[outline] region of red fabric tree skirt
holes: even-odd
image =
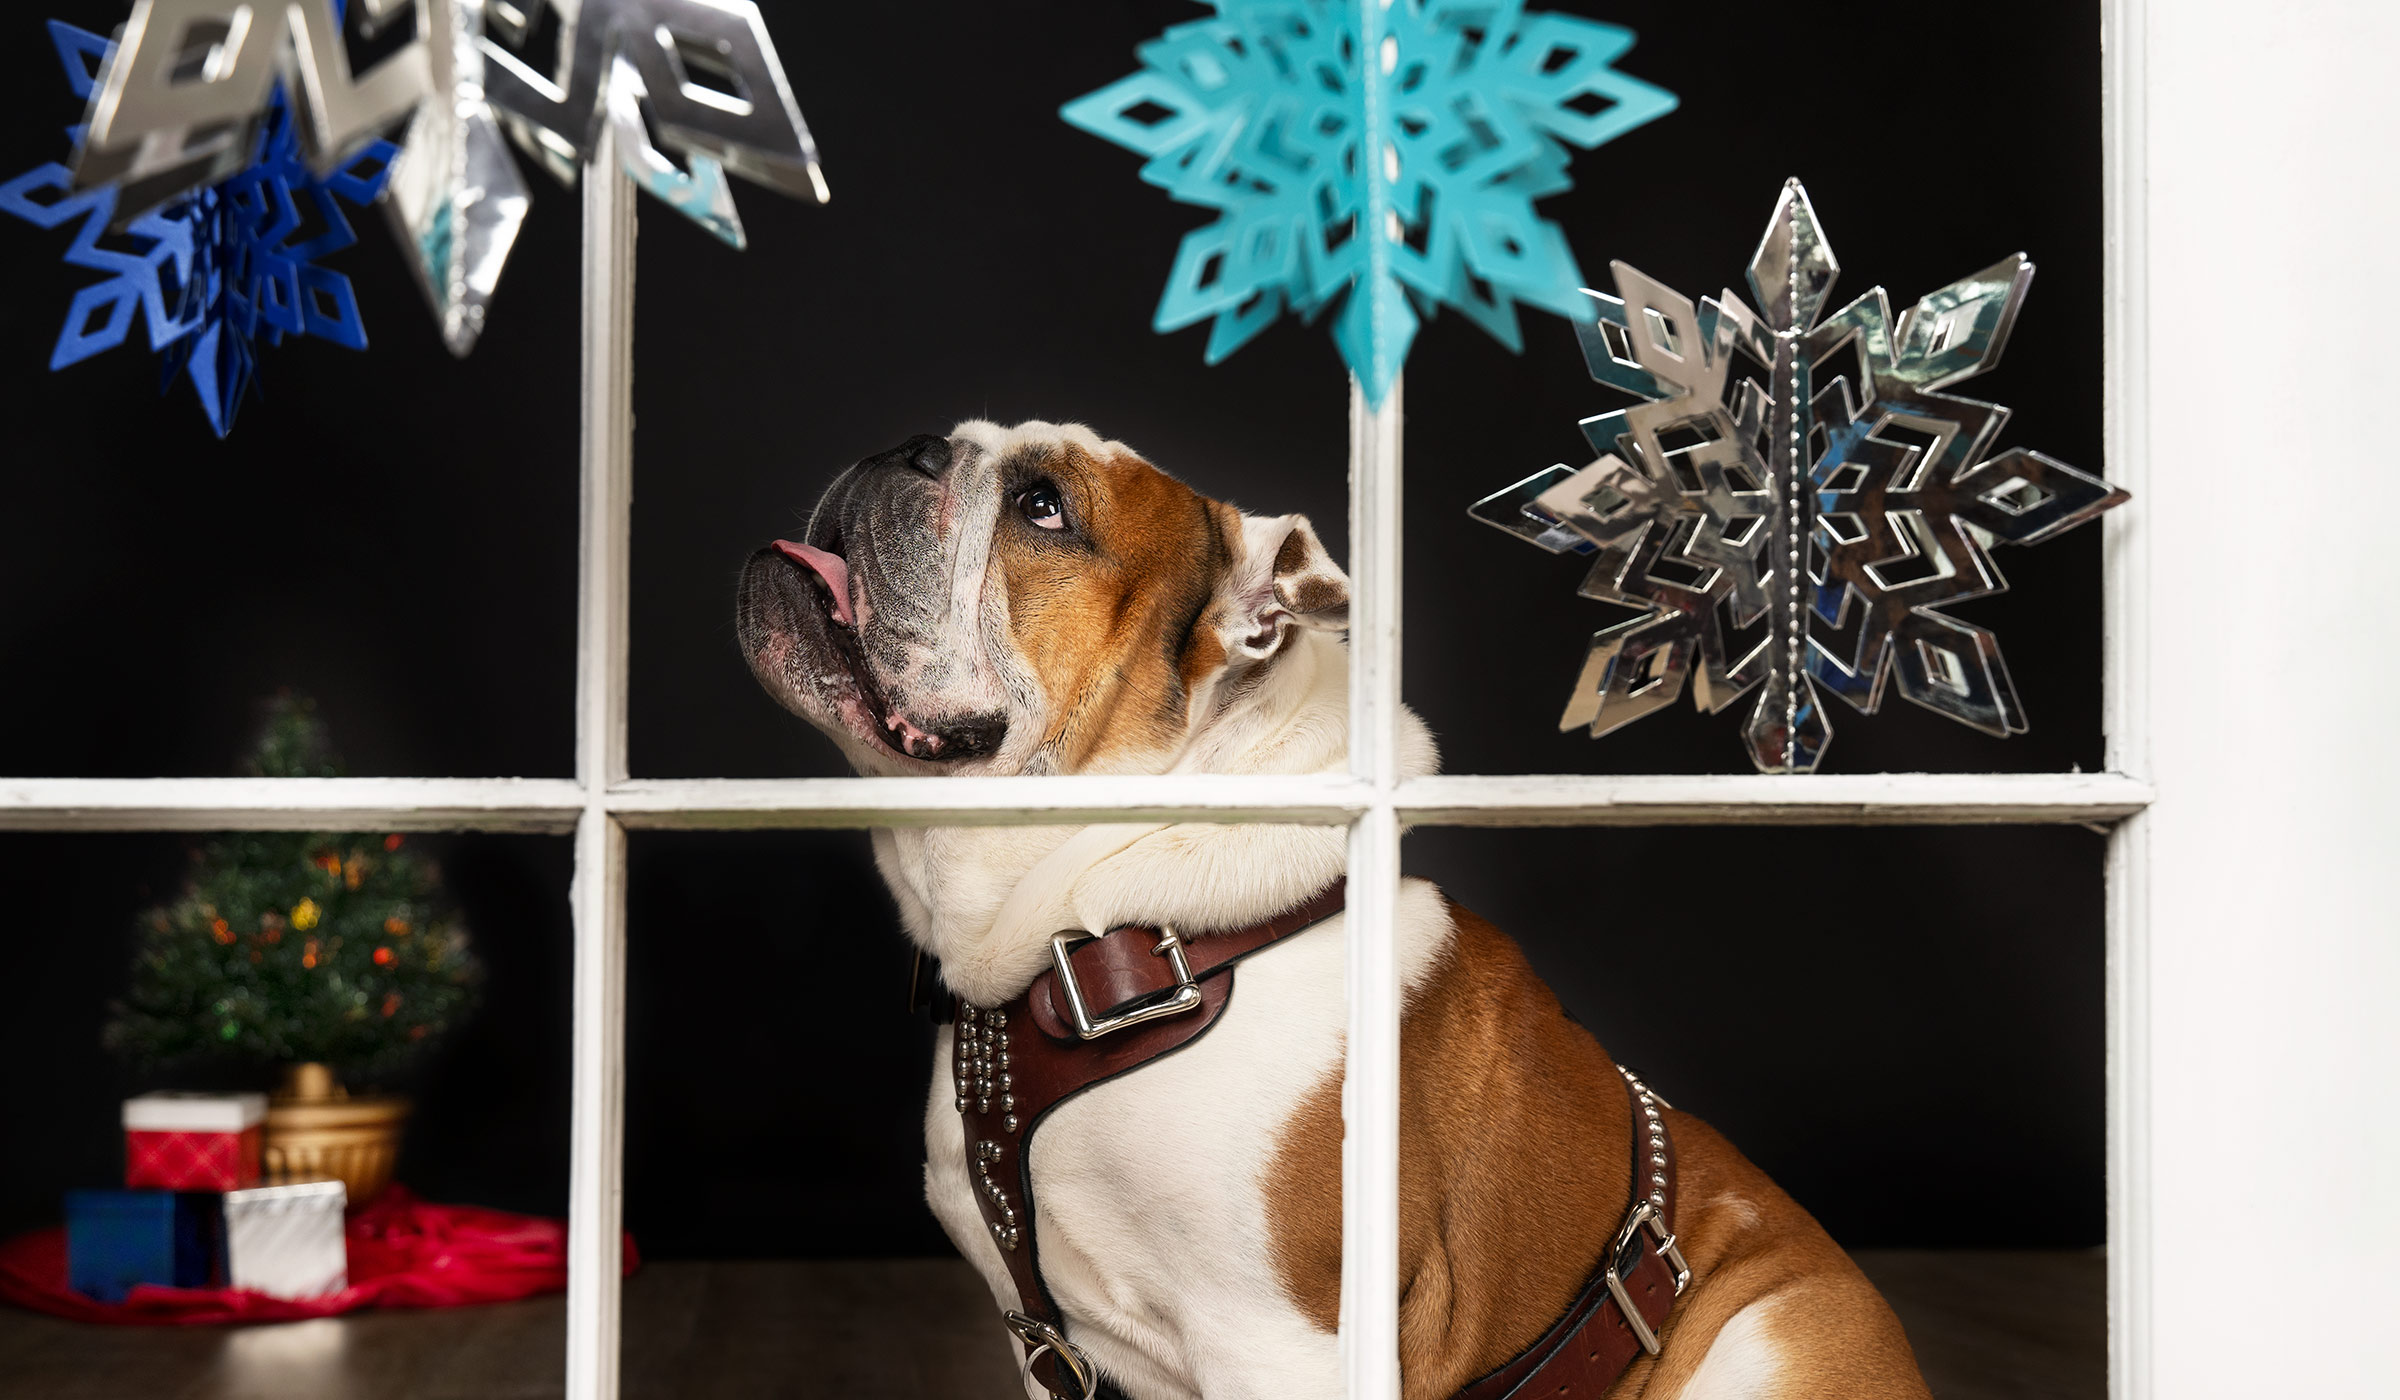
[[[288,1301],[245,1290],[138,1286],[122,1304],[105,1304],[68,1289],[64,1228],[37,1231],[0,1244],[0,1300],[57,1316],[92,1322],[181,1325],[268,1322],[324,1317],[368,1307],[445,1307],[511,1300],[564,1289],[566,1278],[566,1235],[564,1222],[474,1207],[438,1205],[419,1200],[397,1184],[353,1215],[347,1222],[349,1288],[308,1301]],[[624,1243],[624,1270],[631,1274],[639,1263],[631,1235]]]

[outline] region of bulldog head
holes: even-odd
[[[739,641],[755,677],[782,705],[831,734],[862,773],[1163,771],[1213,715],[1265,678],[1303,630],[1346,627],[1349,585],[1303,517],[1254,517],[1197,493],[1123,446],[1077,425],[967,421],[945,436],[921,435],[843,470],[821,496],[801,541],[778,540],[750,558],[736,605]]]

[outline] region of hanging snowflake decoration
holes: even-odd
[[[1525,14],[1518,0],[1466,4],[1448,0],[1211,0],[1218,16],[1174,27],[1138,50],[1144,70],[1064,106],[1066,120],[1147,157],[1141,178],[1222,217],[1183,240],[1154,321],[1162,333],[1214,318],[1205,359],[1218,363],[1289,309],[1311,320],[1341,298],[1332,329],[1341,353],[1374,402],[1381,402],[1421,323],[1446,303],[1517,351],[1516,303],[1579,315],[1581,275],[1558,227],[1533,215],[1533,200],[1569,188],[1567,145],[1592,148],[1674,109],[1672,94],[1609,67],[1634,43],[1632,31],[1563,14]]]
[[[224,437],[254,379],[258,343],[279,344],[286,334],[314,336],[353,349],[366,348],[364,328],[348,278],[318,265],[318,260],[357,241],[341,205],[365,206],[380,194],[396,147],[377,140],[324,179],[313,176],[302,156],[288,101],[278,86],[248,165],[229,179],[143,214],[112,235],[119,194],[107,184],[75,192],[69,166],[52,162],[0,185],[0,211],[49,229],[80,220],[65,262],[110,275],[77,291],[53,351],[50,368],[57,370],[124,343],[138,309],[153,350],[164,355],[164,380],[189,378],[216,433]],[[49,31],[74,96],[87,100],[113,48],[108,39],[53,20]],[[84,128],[72,127],[68,138],[80,144]]]
[[[1903,697],[2000,737],[2026,730],[2024,712],[1992,634],[1940,610],[2006,588],[1989,548],[2043,542],[2129,499],[2109,483],[2024,448],[1986,456],[2008,413],[2000,406],[1939,392],[1996,364],[2034,269],[2020,254],[1933,293],[1896,318],[1880,286],[1821,321],[1838,266],[1802,187],[1790,181],[1747,274],[1757,312],[1731,292],[1694,304],[1622,263],[1612,264],[1617,297],[1593,292],[1577,331],[1594,379],[1648,401],[1582,424],[1599,459],[1577,472],[1557,465],[1476,504],[1474,516],[1553,551],[1597,555],[1581,593],[1644,613],[1596,633],[1559,727],[1604,734],[1674,701],[1689,682],[1696,707],[1716,713],[1753,688],[1763,690],[1744,730],[1754,764],[1763,772],[1813,772],[1831,735],[1819,688],[1873,714],[1894,674]],[[1857,377],[1837,372],[1854,357]]]

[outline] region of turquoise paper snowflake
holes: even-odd
[[[1563,14],[1525,14],[1518,0],[1249,0],[1210,0],[1218,16],[1174,27],[1137,50],[1145,69],[1062,108],[1066,120],[1147,157],[1141,178],[1222,216],[1184,239],[1154,321],[1162,333],[1214,318],[1206,359],[1216,364],[1290,309],[1310,320],[1341,298],[1332,329],[1344,360],[1380,403],[1423,320],[1448,303],[1513,350],[1520,349],[1516,303],[1578,317],[1582,277],[1558,227],[1534,215],[1533,200],[1569,188],[1567,145],[1592,148],[1674,109],[1671,93],[1609,67],[1635,41],[1631,30]]]

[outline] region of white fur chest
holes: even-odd
[[[1248,958],[1235,970],[1235,994],[1215,1026],[1183,1049],[1084,1093],[1055,1109],[1039,1127],[1031,1157],[1040,1261],[1045,1282],[1068,1319],[1068,1333],[1134,1400],[1217,1400],[1339,1393],[1336,1339],[1311,1323],[1283,1291],[1269,1242],[1265,1177],[1295,1113],[1340,1068],[1345,1016],[1342,919],[1336,918]],[[958,1247],[982,1272],[1002,1308],[1018,1304],[1004,1261],[978,1213],[950,1082],[948,1030],[938,1038],[927,1118],[927,1200]],[[1449,924],[1435,890],[1410,880],[1398,918],[1404,985],[1415,986],[1447,941]]]

